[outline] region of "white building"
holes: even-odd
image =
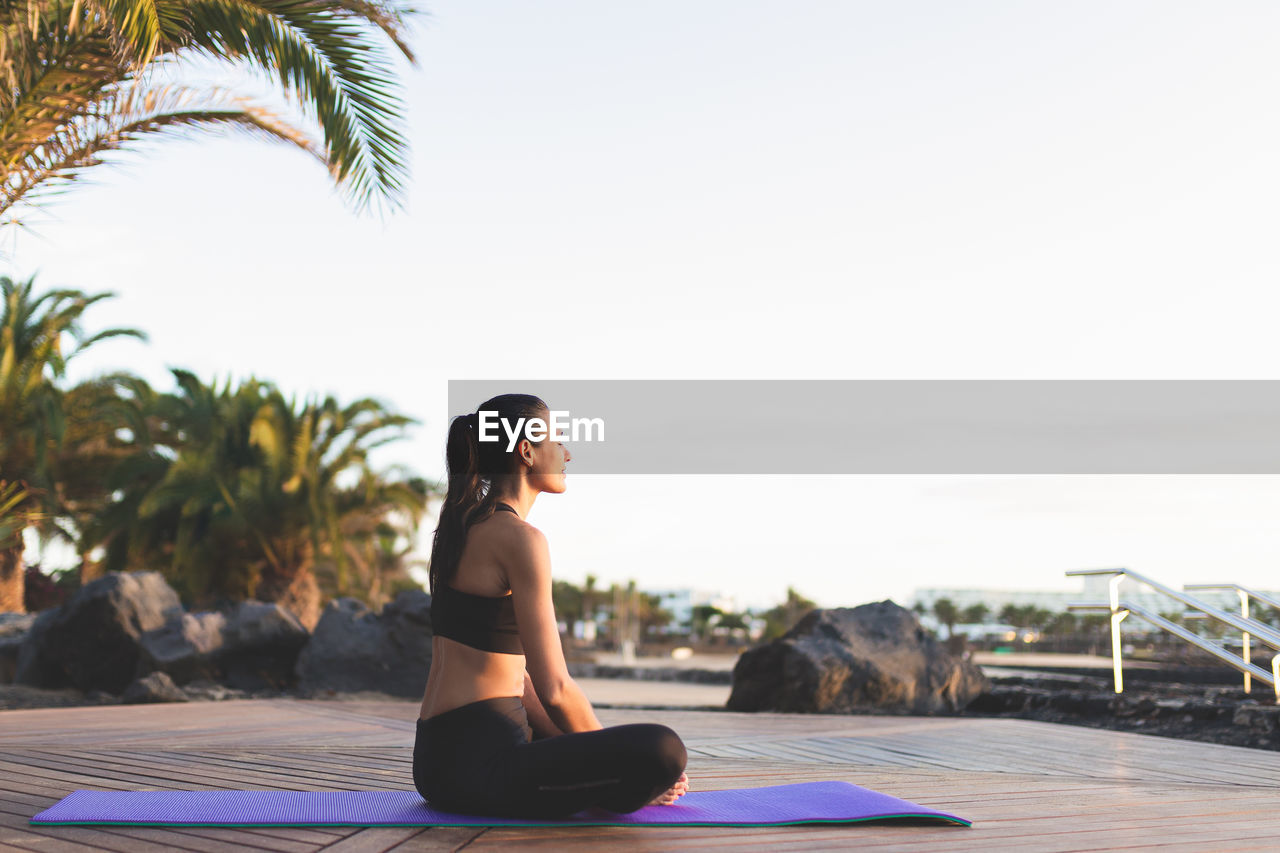
[[[667,632],[689,629],[692,625],[694,607],[710,605],[726,613],[737,613],[738,609],[735,597],[714,591],[685,588],[678,589],[646,590],[646,594],[658,596],[659,606],[669,611],[672,615],[672,621],[667,627]]]
[[[966,608],[979,604],[987,606],[990,620],[995,621],[1002,608],[1008,605],[1024,606],[1031,605],[1055,613],[1067,611],[1069,605],[1076,603],[1108,603],[1111,575],[1086,575],[1078,578],[1082,585],[1078,591],[1058,591],[968,588],[926,588],[914,590],[912,604],[922,604],[926,612],[921,621],[934,630],[940,627],[932,615],[933,606],[938,600],[949,599],[962,614]],[[1187,609],[1179,602],[1127,577],[1120,582],[1119,593],[1120,601],[1148,609],[1157,614],[1182,613]],[[1234,590],[1196,591],[1189,594],[1210,605],[1234,613],[1240,612],[1240,601]],[[1122,623],[1122,631],[1144,633],[1156,629],[1141,619],[1131,616]]]

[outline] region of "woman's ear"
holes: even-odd
[[[535,465],[532,456],[532,442],[528,439],[522,439],[519,445],[519,451],[522,463],[526,467],[531,468]]]

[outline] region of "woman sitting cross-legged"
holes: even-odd
[[[572,456],[559,441],[522,438],[509,449],[505,433],[500,441],[480,441],[478,414],[453,419],[447,443],[448,489],[433,543],[430,568],[433,657],[418,722],[413,759],[414,786],[432,805],[448,811],[497,817],[560,818],[591,807],[628,813],[650,804],[671,804],[688,790],[685,744],[665,725],[637,724],[602,727],[585,695],[567,672],[553,605],[550,557],[545,536],[525,520],[538,494],[565,492],[565,466]],[[533,418],[549,421],[548,406],[536,397],[511,394],[493,398],[480,406],[513,426]]]

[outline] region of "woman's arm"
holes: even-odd
[[[569,675],[561,644],[553,605],[550,555],[545,536],[534,527],[524,523],[511,532],[512,540],[506,552],[510,557],[506,567],[518,625],[526,660],[526,670],[537,697],[550,722],[562,733],[591,731],[603,728],[585,695]]]
[[[530,676],[526,669],[524,692],[522,701],[530,725],[537,738],[547,738],[565,734],[551,719],[542,705]]]

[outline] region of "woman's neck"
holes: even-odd
[[[516,510],[521,519],[527,519],[539,492],[522,481],[514,492],[504,492],[496,496],[495,501],[508,504]]]

